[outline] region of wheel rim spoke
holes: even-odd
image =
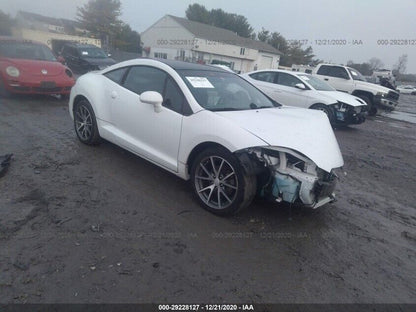
[[[90,112],[87,107],[86,107],[82,105],[80,106],[79,106],[75,114],[75,122],[76,130],[79,136],[84,140],[88,140],[90,137],[92,133],[93,122],[91,113]]]
[[[213,155],[201,160],[196,170],[194,177],[194,181],[197,193],[201,200],[209,207],[215,209],[224,209],[233,204],[237,196],[238,188],[238,182],[236,173],[232,165],[225,159],[219,156]]]
[[[231,200],[221,188],[219,188],[219,189],[222,194],[228,201],[229,202],[231,203],[232,201]]]
[[[231,177],[235,174],[234,171],[232,172],[222,179],[221,182],[224,183],[224,181],[225,181]]]
[[[202,163],[200,165],[201,167],[209,177],[213,176],[211,174]]]
[[[220,199],[221,195],[220,197],[221,193],[219,186],[217,189],[217,198],[218,208],[221,209],[221,201]]]
[[[201,180],[212,181],[214,180],[210,177],[196,176],[194,177]]]
[[[236,191],[237,187],[233,185],[231,185],[225,182],[221,182],[223,185],[229,188],[235,189]]]

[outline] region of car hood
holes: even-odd
[[[369,89],[376,93],[380,92],[385,93],[389,93],[390,91],[397,92],[395,91],[390,89],[379,85],[363,81],[356,80],[355,82],[356,88],[361,87],[366,89],[363,90]]]
[[[83,57],[82,59],[86,61],[90,64],[92,65],[103,66],[108,66],[112,65],[116,63],[112,58],[95,58]]]
[[[347,93],[338,91],[318,91],[319,93],[327,96],[332,98],[337,101],[342,102],[355,107],[360,106],[366,105],[366,103],[360,99]]]
[[[335,168],[343,166],[343,159],[338,144],[331,126],[327,117],[323,112],[283,106],[279,108],[237,111],[217,112],[215,113],[229,120],[262,140],[270,146],[283,147],[291,149],[303,154],[313,161],[319,167],[328,172]]]
[[[36,60],[14,59],[9,58],[5,60],[9,63],[6,66],[14,66],[19,69],[20,72],[24,74],[29,74],[33,76],[47,77],[56,76],[63,74],[66,68],[66,67],[57,61],[44,61]],[[45,73],[46,70],[46,75]]]

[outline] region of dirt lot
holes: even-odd
[[[189,184],[108,142],[95,147],[84,146],[76,139],[65,101],[47,97],[19,97],[0,101],[0,156],[12,152],[14,156],[7,174],[0,179],[0,303],[83,303],[87,302],[158,303],[249,303],[416,303],[416,124],[391,118],[413,120],[416,112],[416,96],[402,96],[398,115],[385,114],[368,120],[361,125],[335,130],[345,161],[344,172],[337,186],[338,201],[314,211],[298,208],[292,211],[286,206],[272,205],[257,201],[245,212],[233,218],[220,218],[202,210],[191,195]]]

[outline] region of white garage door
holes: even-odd
[[[273,58],[269,56],[266,56],[262,55],[261,58],[261,64],[258,69],[268,69],[272,68],[272,64]]]

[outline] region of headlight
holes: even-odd
[[[376,96],[385,97],[389,94],[388,93],[380,92],[378,92]]]
[[[65,69],[65,72],[68,77],[73,77],[73,73],[68,69]]]
[[[20,73],[20,72],[17,68],[13,66],[10,66],[6,68],[6,71],[9,76],[14,77],[19,77]]]

